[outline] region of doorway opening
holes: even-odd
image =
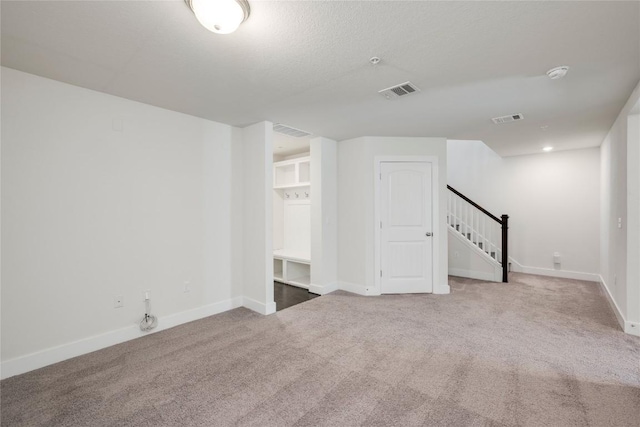
[[[299,137],[286,135],[274,130],[273,139],[273,249],[274,297],[277,311],[308,300],[316,296],[308,292],[311,282],[311,193],[312,189],[311,172],[310,140],[307,136]],[[277,124],[273,129],[278,129]]]

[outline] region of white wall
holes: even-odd
[[[374,160],[376,156],[409,155],[438,157],[439,182],[440,190],[440,227],[433,233],[439,233],[439,247],[434,249],[440,256],[438,264],[439,276],[434,282],[434,293],[448,293],[447,278],[446,178],[447,174],[446,149],[446,140],[442,138],[364,137],[338,142],[338,274],[339,286],[343,289],[366,294],[380,293],[375,286],[375,268],[374,249],[375,241],[374,208],[375,199]]]
[[[509,214],[509,256],[513,258],[512,271],[522,271],[530,273],[597,281],[599,270],[599,179],[600,157],[598,148],[544,153],[502,158],[480,141],[460,141],[452,140],[447,142],[448,162],[448,183],[498,217],[503,214]],[[560,252],[562,263],[558,265],[553,263],[553,252]]]
[[[338,196],[337,173],[337,142],[325,138],[319,137],[311,140],[311,239],[311,279],[310,292],[322,295],[337,290],[337,275],[338,255],[337,251],[338,215],[337,200]]]
[[[232,233],[238,229],[236,194],[238,176],[232,173],[234,131],[232,127],[3,68],[2,73],[2,371],[4,377],[141,335],[136,325],[144,313],[143,290],[151,289],[152,312],[160,317],[159,329],[238,306],[238,287],[232,287],[233,267]],[[123,295],[125,307],[114,309],[115,296]],[[191,291],[184,293],[184,282],[189,280]]]
[[[600,229],[601,239],[600,266],[602,281],[608,292],[621,324],[628,333],[640,334],[640,303],[639,299],[640,279],[636,266],[639,262],[635,251],[640,237],[637,227],[637,202],[640,176],[638,157],[638,132],[629,131],[629,127],[637,123],[636,119],[627,117],[639,113],[640,83],[635,89],[600,147],[601,153],[601,223]],[[622,227],[617,226],[620,217]]]
[[[275,305],[273,291],[273,200],[272,192],[273,182],[273,137],[272,122],[261,122],[242,129],[243,159],[242,167],[243,173],[243,213],[243,298],[245,306],[263,314],[269,314],[275,312]]]

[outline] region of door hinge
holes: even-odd
[[[379,174],[379,179],[382,180],[382,173]]]
[[[380,277],[382,277],[382,270],[380,270]]]
[[[380,227],[382,230],[382,221],[380,221]]]

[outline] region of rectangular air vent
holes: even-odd
[[[276,132],[287,135],[295,137],[303,137],[310,136],[311,133],[298,129],[288,126],[281,124],[277,123],[273,125],[273,130]]]
[[[492,121],[496,124],[500,124],[521,120],[525,117],[520,113],[519,113],[517,114],[516,114],[492,118]]]
[[[387,99],[393,99],[419,92],[420,90],[419,88],[410,82],[406,82],[401,84],[385,89],[379,91],[379,93]]]

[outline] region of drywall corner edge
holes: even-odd
[[[272,314],[276,312],[276,302],[263,303],[251,298],[244,296],[242,299],[242,306],[260,314],[265,315]]]
[[[608,302],[616,318],[621,329],[624,331],[625,327],[626,321],[620,309],[612,296],[606,283],[603,277],[600,274],[599,279],[599,283]]]
[[[329,283],[324,285],[321,285],[311,284],[309,288],[309,292],[314,294],[321,295],[325,295],[335,291],[339,289],[338,283],[334,282],[333,283]]]

